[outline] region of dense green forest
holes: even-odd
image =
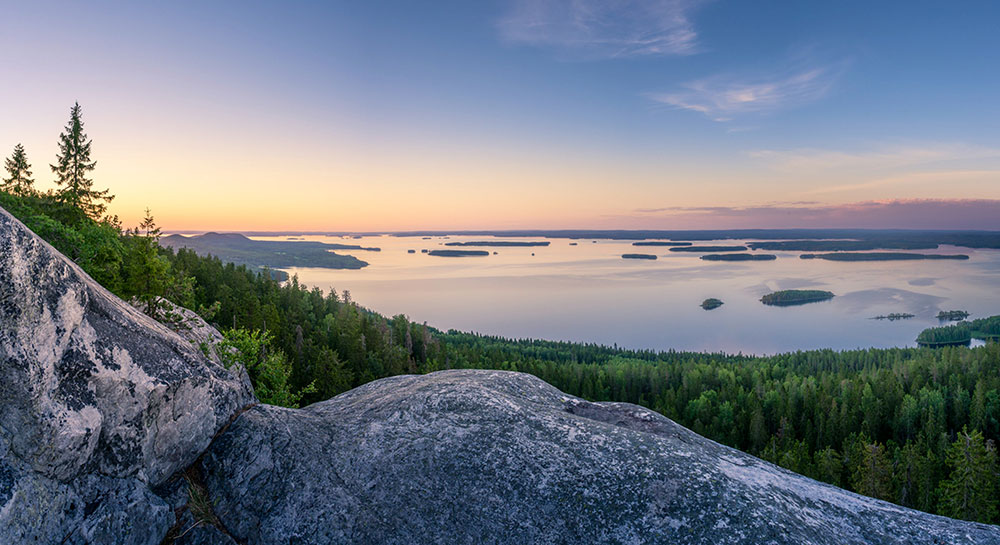
[[[125,230],[116,218],[106,216],[104,206],[113,196],[93,189],[90,141],[83,132],[79,106],[74,106],[66,130],[60,136],[60,154],[52,168],[57,188],[43,194],[36,190],[25,150],[19,146],[5,163],[7,174],[0,187],[0,205],[76,262],[100,283],[123,298],[141,302],[148,313],[157,316],[159,296],[192,309],[224,331],[233,361],[246,365],[261,401],[293,406],[322,400],[374,379],[404,373],[422,373],[449,368],[507,369],[534,374],[565,392],[592,400],[632,402],[651,408],[708,437],[820,480],[909,507],[970,520],[997,522],[1000,495],[996,442],[1000,437],[1000,346],[861,350],[839,352],[821,350],[762,357],[701,353],[634,351],[589,344],[504,339],[454,331],[442,332],[401,316],[385,317],[357,305],[347,293],[325,292],[299,284],[296,278],[281,284],[269,274],[182,249],[176,251],[158,245],[159,231],[150,213],[139,227]],[[969,328],[1000,333],[1000,323],[985,319]]]

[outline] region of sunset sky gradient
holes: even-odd
[[[355,231],[427,229],[861,227],[1000,229],[1000,4],[993,2],[754,2],[681,0],[626,2],[536,0],[484,2],[9,2],[0,21],[0,154],[8,156],[16,143],[23,142],[40,188],[50,189],[57,139],[74,101],[80,101],[97,162],[96,185],[118,195],[110,210],[132,226],[148,205],[165,229]]]

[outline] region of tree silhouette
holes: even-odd
[[[15,147],[12,156],[5,160],[5,167],[10,178],[4,178],[0,186],[3,190],[17,195],[24,196],[30,195],[34,192],[33,185],[34,181],[31,177],[30,165],[27,161],[26,154],[22,144],[18,143]]]
[[[86,176],[96,168],[96,161],[91,160],[91,141],[83,131],[82,110],[78,102],[71,109],[71,117],[64,130],[59,137],[59,152],[56,158],[56,164],[50,166],[56,177],[55,183],[60,187],[58,194],[63,202],[80,210],[89,218],[100,219],[106,210],[106,203],[114,199],[108,190],[96,191],[92,189],[93,180]]]

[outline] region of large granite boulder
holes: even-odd
[[[702,437],[649,410],[623,403],[592,403],[568,396],[534,377],[514,372],[457,370],[379,380],[299,411],[259,405],[244,413],[212,444],[200,466],[219,517],[232,536],[248,544],[555,544],[559,543],[682,544],[890,544],[1000,543],[999,527],[956,521],[903,508],[808,479]]]
[[[194,462],[232,415],[255,400],[245,373],[230,371],[210,360],[197,347],[106,291],[81,270],[9,214],[0,209],[0,543],[159,543],[176,518],[170,507],[151,490]]]

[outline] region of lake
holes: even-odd
[[[922,329],[940,324],[935,316],[939,310],[968,310],[974,318],[1000,314],[1000,251],[943,246],[919,253],[968,254],[969,261],[837,262],[799,259],[800,252],[756,252],[778,255],[775,261],[747,262],[709,262],[698,259],[701,254],[671,252],[665,247],[633,247],[632,241],[544,238],[497,238],[478,236],[422,237],[367,236],[360,239],[303,235],[301,239],[379,247],[381,252],[337,250],[371,263],[361,270],[285,269],[302,283],[324,289],[349,290],[355,302],[386,315],[402,314],[441,329],[456,329],[506,337],[588,342],[629,348],[763,354],[822,348],[840,349],[917,346],[914,340]],[[435,257],[420,251],[448,248],[445,243],[475,240],[549,240],[549,247],[461,248],[490,250],[486,257]],[[771,307],[758,302],[761,296],[777,289],[828,289],[838,296],[829,301],[790,307]],[[912,313],[916,318],[891,322],[869,318],[892,313]],[[709,296],[724,300],[724,306],[707,312],[698,305]],[[624,253],[656,254],[658,260],[622,259]],[[700,245],[731,245],[752,240],[696,241]],[[283,237],[252,237],[261,240],[288,240]]]

